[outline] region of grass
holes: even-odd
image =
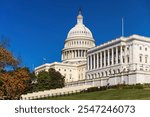
[[[102,91],[100,91],[85,93],[75,94],[67,96],[53,97],[45,98],[45,100],[150,100],[150,88],[146,88],[142,89],[110,89]]]

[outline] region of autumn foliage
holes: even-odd
[[[29,74],[27,70],[23,68],[20,68],[16,69],[17,70],[1,73],[0,74],[0,80],[2,81],[1,92],[1,96],[6,96],[8,100],[9,99],[19,99],[19,98],[21,95],[26,89],[28,85],[27,86],[28,81],[30,78],[28,74]]]
[[[18,67],[19,63],[17,59],[5,48],[0,46],[0,98],[3,99],[19,99],[20,95],[25,91],[28,85],[28,82],[30,78],[29,76],[29,72],[28,70],[24,68],[20,68]],[[6,69],[7,67],[11,67],[12,68],[11,70],[7,70],[6,72]]]

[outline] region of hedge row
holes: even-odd
[[[145,87],[150,88],[150,84],[141,84],[129,85],[121,84],[117,84],[119,85],[109,86],[95,87],[88,88],[87,90],[83,91],[84,92],[90,92],[99,91],[103,91],[109,89],[144,89]]]

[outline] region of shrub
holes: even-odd
[[[90,87],[92,88],[88,88],[87,91],[88,92],[92,92],[100,90],[97,88],[99,87]]]
[[[137,84],[133,87],[136,89],[143,89],[144,88],[143,85],[139,84]]]

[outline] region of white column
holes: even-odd
[[[97,68],[99,68],[99,53],[97,53]]]
[[[88,56],[87,59],[88,63],[87,61],[88,71],[89,69],[89,65],[90,61],[88,60],[90,60],[90,56]]]
[[[86,50],[84,50],[84,57],[86,57]]]
[[[129,53],[129,60],[130,58],[129,63],[132,63],[132,57],[133,59],[132,53],[132,49],[133,45],[130,45],[129,51],[130,55]]]
[[[125,64],[127,64],[127,47],[125,45],[124,50],[125,51],[124,54]]]
[[[91,56],[91,66],[93,70],[94,68],[94,58],[92,54]]]
[[[98,68],[100,68],[100,52],[98,52]]]
[[[118,45],[116,48],[116,64],[118,64]]]
[[[64,59],[66,59],[66,52],[64,52]]]
[[[104,49],[104,68],[106,65],[106,51]]]
[[[69,51],[69,58],[71,58],[71,51]]]
[[[107,59],[108,57],[108,67],[110,64],[110,51],[109,53],[110,49],[108,49],[107,55],[108,55]]]
[[[75,59],[77,56],[77,50],[73,51],[75,52]]]
[[[93,59],[94,66],[94,70],[95,68],[95,54],[93,54],[93,57],[94,61]]]
[[[92,69],[92,63],[93,59],[91,54],[90,64],[91,68],[92,71],[93,67]]]
[[[72,56],[71,50],[70,49],[70,59]]]
[[[73,58],[73,50],[71,50],[71,58]]]
[[[122,59],[122,45],[120,45],[120,61],[121,65],[123,60]]]
[[[81,54],[81,50],[79,50],[79,57],[81,58],[82,57]]]
[[[112,53],[111,58],[112,56],[111,61],[112,59],[112,65],[114,65],[114,48],[112,48]]]
[[[100,52],[100,68],[102,68],[102,52]]]
[[[80,57],[80,50],[78,50],[78,57]]]

